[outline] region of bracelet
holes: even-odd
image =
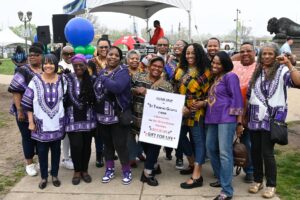
[[[294,71],[298,71],[296,67],[295,66],[291,66],[293,67],[288,71],[293,72]]]

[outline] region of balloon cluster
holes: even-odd
[[[65,36],[68,42],[72,44],[74,48],[75,53],[78,54],[84,54],[87,59],[91,59],[95,50],[94,46],[90,45],[94,37],[94,28],[92,23],[86,19],[79,17],[78,17],[71,19],[66,25],[64,31]]]

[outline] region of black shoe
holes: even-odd
[[[74,185],[78,185],[80,182],[81,178],[79,177],[75,177],[75,175],[72,179],[72,184]]]
[[[158,182],[155,177],[156,176],[152,175],[148,177],[145,176],[144,171],[142,171],[142,174],[140,180],[142,182],[146,182],[148,185],[153,186],[158,186]]]
[[[96,153],[96,167],[99,168],[103,167],[104,165],[104,163],[102,153]]]
[[[253,183],[254,179],[253,174],[251,173],[248,174],[247,173],[244,179],[244,182],[247,183]]]
[[[90,175],[86,172],[87,173],[81,173],[81,176],[84,182],[89,183],[93,182],[92,181],[92,179]]]
[[[180,184],[180,187],[184,189],[191,189],[197,187],[201,187],[203,184],[203,178],[201,175],[200,178],[196,179],[193,179],[191,176],[191,180],[193,180],[193,183],[191,184],[189,184],[186,182]]]
[[[222,194],[218,195],[218,196],[213,199],[215,200],[230,200],[233,198],[228,196],[225,195],[225,194]]]
[[[221,187],[221,183],[218,181],[208,184],[212,187]]]
[[[55,187],[60,187],[61,183],[61,181],[56,177],[52,177],[52,182]]]
[[[186,169],[180,170],[180,174],[183,175],[188,175],[193,173],[194,167],[195,166],[188,166],[188,168]]]
[[[39,186],[40,189],[42,189],[46,188],[47,184],[47,179],[42,179],[38,186]]]
[[[154,171],[153,169],[153,174],[157,175],[162,173],[160,166],[159,164],[156,169],[155,167]]]

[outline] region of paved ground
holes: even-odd
[[[72,185],[71,180],[73,172],[60,167],[59,176],[62,182],[61,187],[55,188],[52,184],[50,179],[46,189],[41,190],[37,187],[40,180],[40,176],[34,177],[24,177],[6,196],[3,200],[26,200],[30,199],[49,200],[86,200],[97,200],[95,199],[112,200],[118,199],[127,200],[163,200],[167,199],[172,200],[186,200],[187,198],[190,200],[213,199],[219,192],[219,188],[213,188],[209,186],[209,183],[215,181],[213,177],[209,161],[203,166],[204,187],[188,190],[184,190],[179,187],[180,183],[186,180],[190,176],[182,176],[175,168],[175,161],[166,161],[164,158],[164,154],[162,151],[159,160],[163,173],[157,176],[160,185],[157,187],[152,187],[142,183],[139,180],[143,165],[141,162],[137,169],[133,169],[133,182],[127,186],[122,185],[119,161],[116,162],[116,178],[107,184],[102,184],[100,180],[104,172],[104,168],[99,169],[95,167],[95,154],[93,151],[91,158],[89,171],[93,179],[93,182],[89,184],[82,182],[77,186]],[[259,193],[254,195],[247,192],[248,184],[242,182],[244,174],[240,175],[241,176],[234,177],[233,184],[235,190],[234,199],[249,200],[253,200],[262,199]],[[300,90],[290,89],[288,94],[289,98],[289,110],[288,121],[300,119],[300,115],[297,113],[298,101]],[[11,76],[0,75],[0,83],[7,84],[11,81]],[[275,200],[280,198],[276,197]]]
[[[121,180],[121,175],[119,162],[117,162],[116,173],[116,178],[107,184],[100,183],[101,177],[104,172],[104,168],[99,169],[94,166],[94,154],[92,155],[89,170],[94,182],[87,184],[82,182],[77,186],[73,186],[71,182],[72,170],[67,170],[60,167],[59,176],[62,182],[61,187],[55,188],[50,181],[46,189],[41,190],[37,187],[41,177],[24,177],[7,195],[4,200],[26,200],[30,199],[49,200],[86,200],[94,200],[98,199],[107,200],[116,200],[120,199],[125,200],[162,200],[166,199],[173,200],[184,200],[188,198],[190,200],[200,200],[213,199],[219,192],[219,188],[213,188],[209,186],[209,183],[215,181],[212,174],[210,163],[206,163],[203,170],[204,182],[204,187],[187,190],[183,190],[179,186],[180,183],[186,180],[189,176],[184,176],[179,174],[178,170],[175,169],[175,161],[166,161],[163,157],[164,153],[162,151],[159,160],[162,170],[162,174],[157,176],[160,185],[156,187],[151,187],[146,184],[142,184],[139,180],[143,166],[140,162],[138,168],[133,170],[133,182],[127,186],[122,185]],[[242,182],[243,174],[234,178],[233,184],[235,191],[234,199],[247,200],[253,200],[262,199],[259,194],[252,195],[247,192],[248,184]],[[280,198],[275,197],[275,200]]]

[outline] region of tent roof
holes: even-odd
[[[143,19],[147,19],[160,10],[166,8],[175,7],[180,8],[186,10],[190,10],[189,5],[186,1],[182,0],[124,0],[76,0],[64,6],[64,12],[68,14],[81,14],[85,12],[85,9],[89,9],[89,12],[115,12],[127,14],[139,17]]]
[[[0,46],[7,46],[7,45],[19,43],[20,44],[25,44],[25,39],[20,37],[13,32],[10,28],[7,28],[3,30],[0,33]],[[31,44],[31,42],[29,41],[26,42],[29,44]]]

